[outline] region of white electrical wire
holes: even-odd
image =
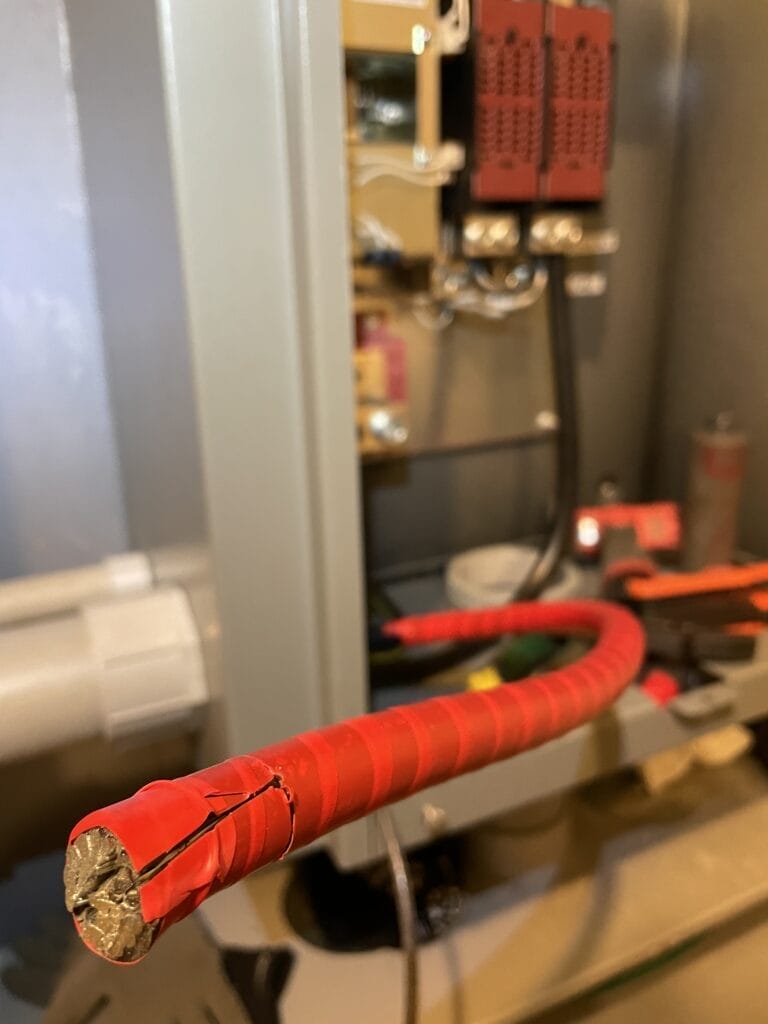
[[[418,150],[414,150],[414,160],[408,162],[384,155],[379,152],[359,148],[354,155],[353,185],[361,187],[380,177],[394,177],[412,184],[430,187],[442,187],[452,182],[454,174],[463,168],[465,161],[465,150],[461,144],[454,142],[445,142],[431,155],[427,154],[419,158]]]
[[[403,242],[399,235],[391,229],[387,227],[373,215],[368,213],[360,213],[354,217],[354,236],[363,249],[368,252],[403,252]]]
[[[532,307],[544,294],[548,281],[548,271],[542,263],[535,268],[529,287],[522,289],[502,285],[489,291],[491,280],[489,275],[474,286],[468,282],[467,276],[449,272],[442,282],[443,288],[439,281],[434,282],[432,293],[416,295],[411,303],[411,311],[418,322],[427,329],[440,331],[452,323],[456,313],[461,312],[496,320],[503,319],[512,314]],[[432,313],[437,308],[437,315]]]
[[[511,314],[530,308],[539,301],[547,288],[548,276],[545,267],[537,267],[531,285],[523,291],[508,292],[502,291],[482,294],[469,290],[463,295],[458,295],[454,301],[454,308],[491,319],[502,319]]]
[[[463,52],[466,47],[470,34],[470,5],[469,0],[453,0],[451,7],[440,21],[438,34],[440,49],[443,54],[454,55]]]

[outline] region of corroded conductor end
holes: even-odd
[[[139,898],[138,877],[124,848],[115,835],[105,828],[98,827],[86,831],[77,837],[67,850],[64,871],[65,902],[69,912],[73,914],[84,942],[99,955],[116,962],[129,963],[141,959],[151,947],[158,925],[157,921],[146,922],[143,917]]]

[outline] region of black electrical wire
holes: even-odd
[[[549,333],[555,404],[559,425],[556,446],[556,512],[549,539],[539,554],[527,577],[514,596],[518,600],[531,600],[537,598],[552,578],[570,546],[579,493],[579,431],[576,377],[571,324],[566,287],[566,259],[562,254],[547,256]]]

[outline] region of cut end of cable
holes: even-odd
[[[137,875],[123,846],[114,834],[100,827],[88,830],[77,837],[67,849],[64,871],[65,902],[68,910],[73,916],[83,940],[94,952],[113,962],[130,963],[138,961],[148,952],[156,935],[158,922],[145,922],[141,909]]]

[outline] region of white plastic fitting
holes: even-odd
[[[185,593],[177,588],[169,587],[138,595],[86,604],[78,614],[0,630],[0,761],[8,761],[62,747],[72,742],[101,735],[110,738],[123,737],[163,727],[183,730],[191,725],[199,709],[207,703],[207,690],[199,637]]]
[[[168,587],[138,597],[86,606],[82,612],[92,655],[98,669],[102,726],[107,737],[112,738],[164,726],[183,724],[193,711],[207,702],[207,690],[199,637],[186,596],[179,588]]]
[[[75,610],[87,602],[109,597],[142,592],[152,588],[153,576],[149,560],[145,553],[135,552],[110,557],[95,565],[48,574],[31,576],[0,582],[0,625],[42,618]]]

